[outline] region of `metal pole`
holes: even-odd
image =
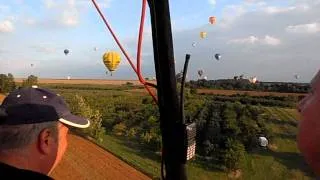
[[[187,179],[186,175],[184,147],[184,127],[182,123],[179,100],[177,90],[177,86],[175,74],[174,58],[170,14],[168,0],[148,0],[151,14],[152,32],[153,39],[154,57],[157,81],[160,118],[160,123],[163,145],[163,150],[162,157],[164,161],[165,169],[165,178],[168,179],[183,180]]]

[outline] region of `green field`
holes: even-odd
[[[241,174],[242,179],[310,179],[314,176],[304,161],[297,148],[296,141],[297,126],[299,117],[295,109],[275,107],[263,107],[268,115],[272,116],[272,120],[266,124],[272,131],[274,135],[273,139],[270,143],[269,149],[262,149],[251,152],[246,155]],[[119,87],[113,86],[73,86],[45,85],[54,89],[57,93],[61,93],[68,101],[76,94],[83,96],[91,106],[101,111],[104,118],[110,118],[107,113],[115,111],[112,110],[116,104],[125,104],[129,107],[133,107],[141,104],[144,94],[125,91],[133,87],[123,86]],[[100,145],[111,152],[138,169],[145,172],[155,179],[160,178],[160,166],[161,158],[159,154],[146,148],[143,144],[131,140],[125,137],[113,135],[109,130],[103,137],[103,141]],[[211,179],[228,179],[229,174],[216,168],[214,164],[196,158],[187,164],[188,175],[189,179]]]

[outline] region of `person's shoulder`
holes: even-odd
[[[54,179],[46,175],[28,170],[19,169],[8,165],[6,164],[0,163],[0,179],[3,180],[7,179],[13,180],[27,179],[52,180]]]

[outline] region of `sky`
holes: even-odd
[[[182,71],[185,54],[192,54],[188,72],[188,79],[198,79],[197,71],[201,68],[208,79],[232,78],[242,74],[247,78],[256,76],[260,81],[280,81],[309,82],[320,68],[320,10],[320,0],[186,0],[171,0],[170,4],[171,20],[173,35],[175,66],[176,72]],[[11,73],[16,77],[26,77],[32,73],[41,78],[86,78],[109,79],[138,79],[123,55],[118,70],[111,76],[106,74],[107,70],[102,61],[102,57],[105,52],[112,51],[121,52],[106,28],[90,0],[0,0],[0,73]],[[96,0],[116,34],[134,62],[136,57],[137,41],[142,1],[122,0]],[[148,8],[145,28],[142,55],[142,70],[144,77],[155,77],[150,18]],[[216,16],[217,22],[213,25],[209,23],[209,16]],[[207,32],[207,38],[201,39],[199,35],[200,32]],[[222,58],[218,61],[212,57],[218,52]],[[69,49],[70,53],[67,56],[63,53],[64,49]],[[299,79],[295,79],[295,74],[299,75]],[[197,46],[192,46],[193,42]]]

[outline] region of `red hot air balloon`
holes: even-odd
[[[216,17],[215,16],[211,16],[210,18],[209,16],[209,20],[210,24],[215,24],[216,22]]]

